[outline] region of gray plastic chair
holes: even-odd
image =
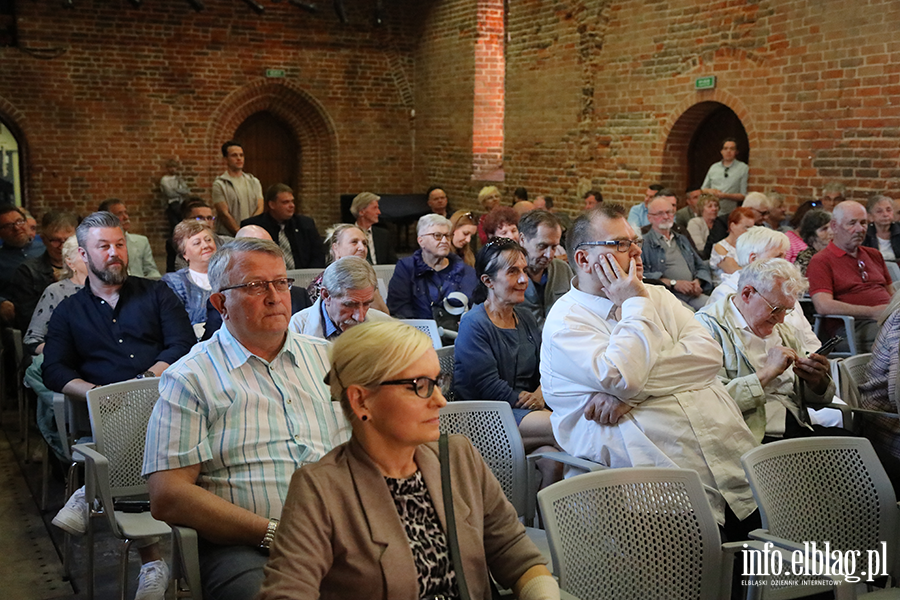
[[[858,408],[860,399],[859,389],[859,385],[865,382],[866,378],[866,371],[869,363],[872,357],[872,353],[866,353],[845,358],[838,363],[838,388],[840,398],[853,408]]]
[[[445,346],[436,350],[437,355],[439,360],[441,373],[446,377],[446,383],[442,389],[442,393],[448,401],[454,401],[452,390],[453,388],[453,379],[455,364],[455,347],[452,345]]]
[[[167,536],[172,531],[167,524],[153,518],[149,512],[126,512],[112,509],[117,499],[147,499],[147,485],[141,474],[146,433],[150,416],[159,395],[157,377],[122,382],[92,389],[86,394],[94,441],[90,444],[78,444],[72,451],[85,457],[86,467],[86,499],[93,505],[94,500],[98,501],[103,511],[91,513],[104,515],[114,537],[122,539],[120,571],[120,598],[125,599],[127,584],[128,550],[135,539]],[[94,519],[89,519],[87,535],[88,565],[88,596],[93,598],[94,570]]]
[[[855,327],[855,317],[847,315],[823,315],[818,313],[814,315],[815,322],[813,327],[815,335],[824,342],[821,329],[824,322],[829,319],[837,319],[843,322],[845,329],[849,352],[845,352],[833,351],[829,356],[838,357],[848,357],[857,355],[859,352]]]
[[[699,476],[692,470],[649,468],[620,468],[586,474],[557,483],[539,492],[538,497],[560,588],[580,598],[595,600],[694,599],[710,600],[729,597],[733,554],[743,548],[744,541],[722,544],[719,531]]]
[[[437,350],[443,347],[440,330],[437,325],[436,321],[429,319],[399,319],[401,322],[416,328],[424,332],[431,338],[434,348]]]
[[[868,550],[881,550],[881,542],[886,542],[887,568],[895,582],[898,571],[898,535],[900,531],[900,514],[893,488],[869,441],[863,438],[841,437],[815,437],[775,442],[755,448],[742,457],[742,462],[760,511],[763,528],[751,533],[754,539],[770,542],[789,551],[804,550],[804,542],[817,542],[820,548],[827,540],[833,550],[860,550],[864,562]],[[854,585],[845,585],[842,578],[837,578],[837,598],[855,598]],[[895,589],[873,597],[900,598],[900,589]],[[858,565],[856,575],[867,567]]]

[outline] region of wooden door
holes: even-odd
[[[244,171],[257,177],[261,182],[263,193],[273,184],[283,183],[294,189],[296,195],[298,188],[298,169],[300,149],[293,132],[288,125],[267,111],[263,111],[250,116],[240,125],[233,138],[241,143],[245,154]]]
[[[722,142],[725,138],[734,138],[737,142],[738,151],[737,159],[749,164],[749,147],[747,134],[740,120],[734,112],[726,106],[722,105],[709,114],[700,124],[692,137],[688,150],[689,188],[700,187],[710,166],[722,158],[720,153]]]

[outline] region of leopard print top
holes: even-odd
[[[442,595],[447,598],[458,598],[455,572],[453,567],[446,535],[441,525],[420,471],[417,471],[414,475],[406,479],[385,478],[407,536],[413,555],[418,576],[419,598],[435,595]]]

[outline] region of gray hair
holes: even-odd
[[[238,238],[226,244],[217,250],[211,258],[208,267],[208,277],[212,292],[216,293],[231,285],[230,271],[235,257],[240,254],[257,252],[275,256],[283,260],[284,256],[280,247],[272,241],[253,238]]]
[[[335,261],[325,269],[321,286],[328,291],[330,296],[344,296],[348,291],[374,288],[377,284],[377,278],[373,268],[367,261],[356,256],[348,256]]]
[[[867,202],[866,207],[868,213],[872,213],[872,212],[879,203],[883,201],[887,201],[891,203],[891,206],[893,206],[893,200],[891,197],[881,194],[877,194],[870,197]]]
[[[771,203],[766,195],[760,192],[750,192],[745,197],[742,206],[746,208],[759,209],[767,209],[771,208]]]
[[[754,254],[758,257],[771,249],[780,248],[786,253],[790,247],[790,240],[785,234],[765,227],[756,226],[749,229],[742,235],[738,238],[736,246],[737,262],[742,267],[747,266],[750,262],[750,255]]]
[[[809,287],[807,279],[803,277],[798,267],[784,259],[775,258],[764,261],[755,261],[741,269],[737,287],[738,292],[748,285],[760,292],[770,292],[778,290],[782,295],[797,299],[805,293]]]
[[[846,192],[846,186],[842,183],[838,181],[831,181],[826,184],[823,189],[823,194],[831,192],[838,192],[843,196]]]
[[[364,209],[373,202],[380,200],[379,196],[370,192],[362,192],[353,198],[350,208],[350,212],[354,217],[358,217],[359,211]]]
[[[424,216],[419,219],[417,226],[417,236],[419,236],[426,232],[427,229],[434,226],[445,226],[448,228],[448,232],[452,230],[452,224],[449,219],[440,215],[432,213]]]
[[[87,238],[91,229],[98,228],[120,228],[124,234],[119,218],[112,213],[107,211],[99,211],[91,214],[84,218],[76,229],[76,234],[79,247],[86,248]]]
[[[835,206],[832,212],[832,220],[842,224],[845,217],[848,217],[847,213],[851,210],[854,205],[860,207],[865,211],[865,207],[863,207],[861,203],[851,200],[847,200],[840,203]]]

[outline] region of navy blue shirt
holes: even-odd
[[[157,362],[174,363],[189,351],[196,339],[184,306],[165,283],[136,277],[128,277],[122,286],[115,309],[91,292],[89,280],[82,289],[59,304],[51,316],[45,342],[43,371],[44,383],[50,390],[61,392],[66,384],[77,378],[99,385],[128,380],[147,370]]]

